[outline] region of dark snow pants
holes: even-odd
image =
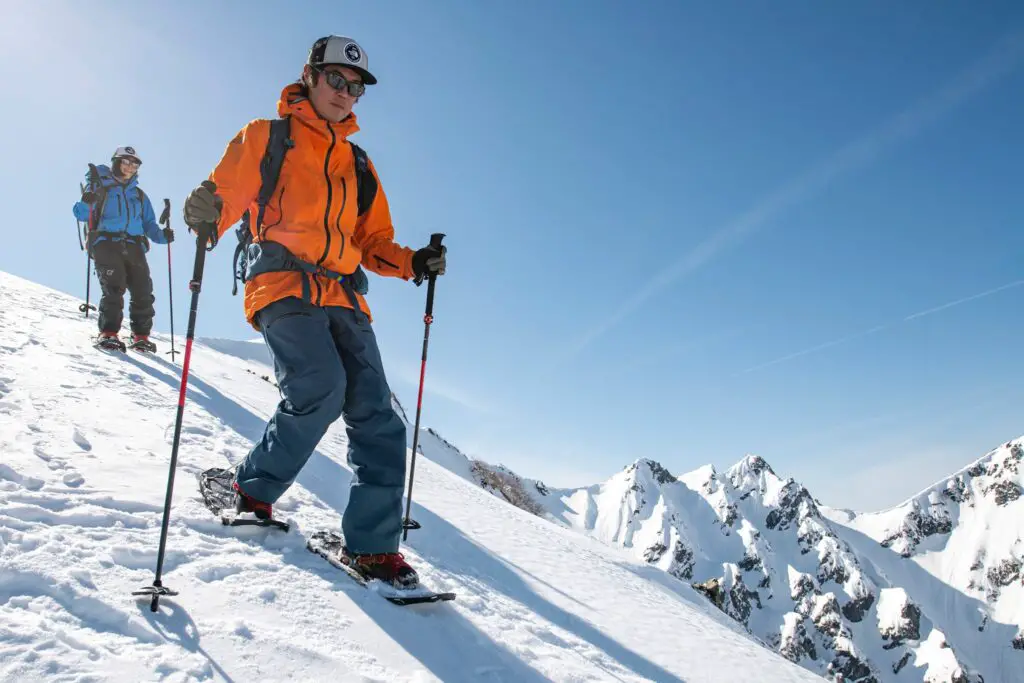
[[[405,424],[392,407],[390,389],[386,380],[374,333],[366,317],[342,306],[319,307],[292,296],[270,304],[257,314],[257,321],[275,362],[275,374],[283,397],[262,436],[237,470],[236,481],[245,493],[264,502],[274,503],[292,484],[330,425],[343,415],[348,434],[348,462],[353,471],[348,503],[342,518],[342,530],[349,550],[359,553],[397,552],[402,524],[402,502],[405,479],[407,434]]]
[[[133,334],[150,335],[155,313],[154,304],[153,285],[144,249],[138,242],[102,240],[92,245],[91,252],[102,293],[98,307],[98,323],[100,332],[119,332],[123,321],[124,295],[127,288],[131,297],[129,312],[130,327]]]

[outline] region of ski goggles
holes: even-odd
[[[356,98],[360,97],[365,93],[366,87],[364,83],[360,81],[354,81],[346,79],[341,73],[332,71],[326,71],[322,68],[317,68],[313,68],[322,75],[330,87],[338,91],[343,91],[347,90],[348,94]]]

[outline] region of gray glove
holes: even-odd
[[[216,184],[209,180],[204,180],[199,187],[193,190],[184,202],[183,211],[185,223],[195,230],[202,224],[211,224],[216,225],[219,221],[223,204],[222,199],[216,195]]]

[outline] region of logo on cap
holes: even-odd
[[[135,149],[133,147],[129,146],[125,148],[125,152],[128,154],[135,155],[136,153]]]
[[[360,62],[362,57],[360,47],[354,43],[348,43],[343,50],[346,57],[350,62],[355,63]]]

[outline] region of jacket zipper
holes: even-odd
[[[131,216],[130,208],[125,190],[122,188],[118,197],[118,202],[119,214],[121,214],[121,195],[124,195],[124,204],[125,226],[122,232],[126,236],[128,235],[128,231],[130,226]]]
[[[324,220],[325,239],[326,239],[324,252],[316,263],[321,266],[330,253],[331,235],[329,220],[333,191],[333,187],[330,176],[329,165],[331,154],[336,143],[336,137],[332,128],[329,122],[325,122],[326,127],[331,136],[331,143],[326,153],[324,165],[324,173],[327,184],[327,199]]]
[[[336,136],[329,122],[325,121],[325,125],[331,136],[331,142],[326,154],[324,164],[324,173],[327,184],[327,199],[324,218],[325,242],[325,247],[323,253],[317,262],[318,266],[323,264],[330,252],[331,240],[331,234],[329,220],[332,200],[333,190],[329,169],[329,165],[331,154],[336,143]],[[321,299],[322,291],[318,276],[314,275],[311,277],[317,286],[317,306],[322,305]]]

